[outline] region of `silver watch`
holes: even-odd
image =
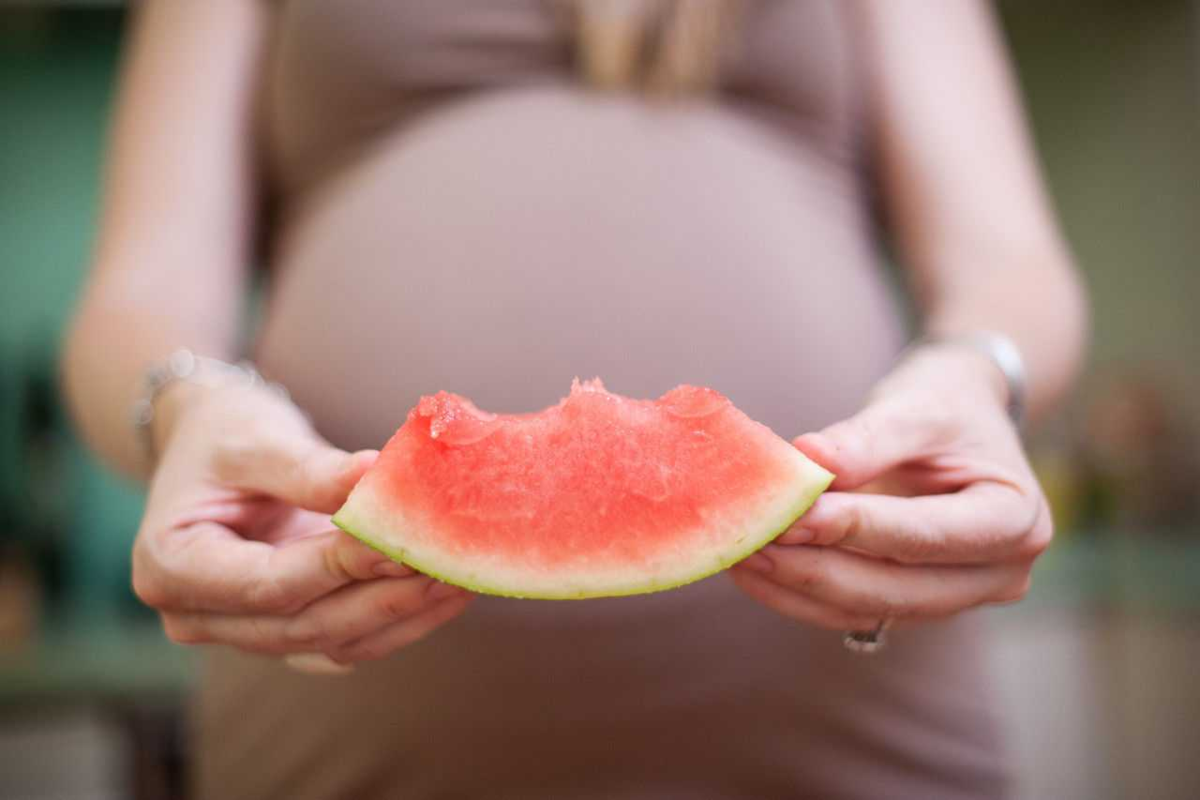
[[[279,384],[267,382],[250,362],[244,361],[233,364],[216,359],[197,355],[189,349],[182,348],[175,351],[163,361],[148,368],[143,377],[142,393],[135,402],[132,411],[133,426],[141,442],[148,463],[153,464],[157,457],[152,434],[156,401],[167,388],[179,381],[219,384],[267,387],[286,397],[287,391]]]

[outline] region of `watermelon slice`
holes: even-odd
[[[655,401],[631,399],[607,392],[598,379],[573,384],[569,397],[538,414],[500,415],[479,410],[467,399],[447,392],[423,397],[333,518],[337,526],[396,560],[444,581],[486,594],[545,599],[571,599],[655,592],[690,583],[726,568],[768,543],[807,510],[835,477],[764,426],[750,419],[721,394],[708,388],[679,386]]]

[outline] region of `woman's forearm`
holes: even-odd
[[[1079,370],[1088,328],[1084,293],[1045,190],[1000,31],[984,0],[929,0],[918,7],[879,0],[857,0],[856,19],[866,46],[873,129],[884,199],[898,251],[929,332],[944,333],[992,329],[1013,338],[1021,351],[1028,369],[1028,409],[1034,417],[1045,412],[1062,396]]]
[[[231,0],[219,3],[147,3],[140,6],[123,67],[107,162],[102,212],[89,280],[64,346],[63,377],[68,402],[88,443],[110,464],[130,474],[143,475],[147,466],[130,419],[146,368],[183,345],[213,357],[230,357],[236,345],[247,278],[254,203],[253,113],[265,27],[265,7],[256,0]]]
[[[1088,336],[1089,320],[1085,291],[1066,255],[1047,254],[1024,262],[1001,253],[978,253],[976,258],[994,260],[991,267],[971,269],[968,280],[947,280],[924,301],[923,329],[929,334],[948,334],[984,330],[1002,333],[1012,338],[1020,350],[1027,371],[1026,412],[1031,419],[1042,417],[1062,400],[1082,368]]]
[[[238,304],[207,303],[205,319],[197,319],[178,303],[163,302],[160,307],[131,301],[119,285],[93,285],[80,308],[65,344],[62,371],[64,392],[85,441],[106,463],[131,476],[144,477],[148,467],[143,445],[133,425],[132,412],[142,390],[143,377],[148,366],[162,360],[181,345],[215,357],[228,358],[235,352]]]

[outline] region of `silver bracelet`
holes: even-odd
[[[922,346],[953,345],[966,346],[985,356],[995,365],[1005,379],[1007,390],[1006,409],[1011,420],[1019,427],[1024,420],[1027,383],[1027,373],[1024,360],[1015,342],[1008,336],[990,331],[975,331],[965,333],[922,336],[911,345],[910,350]]]
[[[279,384],[266,381],[252,364],[247,361],[232,364],[217,359],[201,356],[186,348],[179,348],[163,361],[149,367],[144,374],[142,393],[133,405],[132,414],[133,427],[140,441],[148,464],[153,465],[157,459],[153,437],[153,426],[156,402],[165,390],[177,382],[188,381],[200,383],[208,381],[221,384],[266,387],[287,398],[286,389]]]

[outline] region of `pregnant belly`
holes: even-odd
[[[257,356],[265,370],[284,381],[330,439],[348,448],[379,446],[420,394],[444,388],[468,394],[488,409],[528,410],[556,401],[573,375],[601,375],[616,392],[653,396],[682,381],[717,386],[749,413],[789,436],[849,413],[892,358],[901,336],[896,308],[870,249],[850,174],[728,111],[706,108],[670,110],[543,90],[492,96],[443,111],[391,138],[315,198],[285,231]],[[361,666],[354,679],[320,689],[269,660],[222,653],[207,674],[208,746],[239,759],[252,750],[235,732],[287,728],[286,751],[247,771],[278,787],[285,776],[341,776],[342,788],[374,780],[403,796],[499,796],[528,798],[579,795],[585,780],[603,797],[792,796],[800,785],[847,786],[845,775],[884,774],[893,795],[930,796],[901,781],[936,773],[910,768],[929,753],[974,755],[963,743],[979,737],[978,713],[956,704],[978,697],[974,645],[955,624],[897,639],[886,672],[868,659],[845,659],[836,635],[796,624],[756,604],[719,576],[670,593],[578,603],[536,603],[481,597],[462,618],[385,662]],[[941,738],[892,736],[882,756],[877,724],[888,709],[922,708]],[[947,691],[918,691],[895,676],[913,676]],[[904,766],[880,773],[881,758]],[[319,725],[294,725],[298,711]]]
[[[680,382],[712,385],[786,437],[817,427],[851,411],[900,345],[898,311],[871,249],[851,169],[825,160],[731,110],[707,106],[655,108],[639,102],[547,88],[495,94],[443,109],[387,139],[307,202],[280,235],[274,285],[256,355],[265,370],[285,382],[327,435],[346,447],[380,446],[420,394],[446,389],[468,395],[485,409],[528,411],[557,401],[574,376],[600,375],[615,392],[653,397]]]

